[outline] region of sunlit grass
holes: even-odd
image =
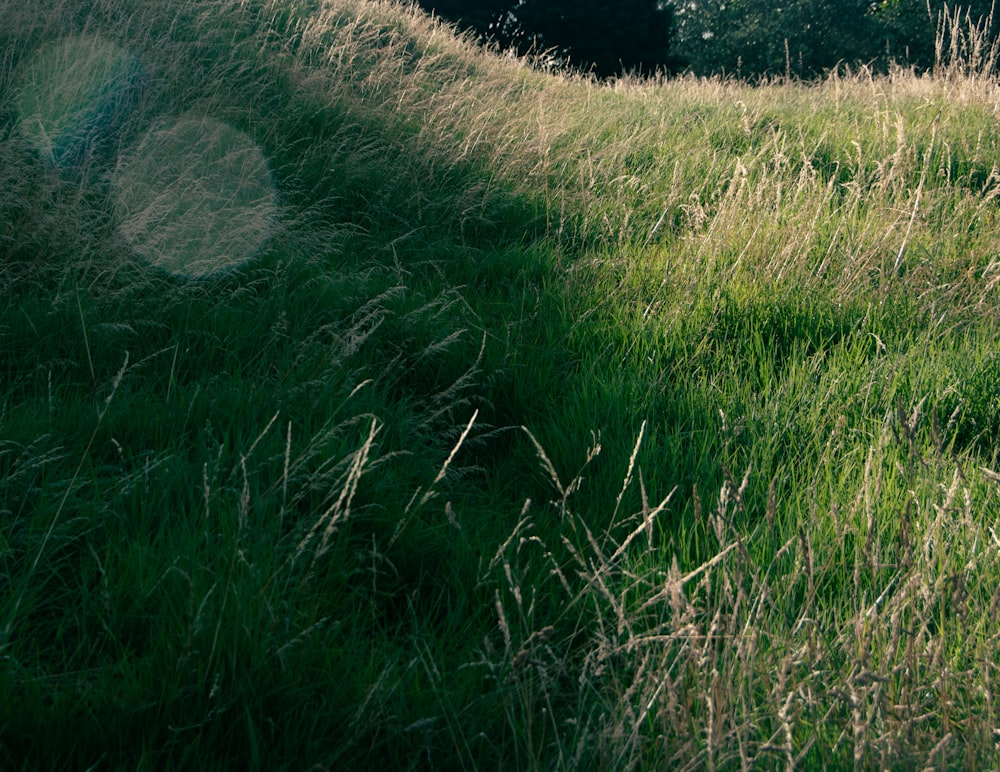
[[[995,57],[960,27],[943,29],[935,74],[844,72],[817,83],[748,85],[714,80],[597,83],[536,72],[513,60],[484,53],[416,12],[378,1],[48,4],[31,8],[0,0],[0,102],[0,751],[5,768],[476,768],[995,767],[998,563],[997,220],[1000,87],[989,72]],[[151,129],[190,115],[250,139],[265,157],[277,191],[252,239],[269,236],[256,255],[197,277],[155,266],[136,250],[114,178]],[[58,164],[19,127],[19,81],[37,51],[69,36],[108,41],[142,64],[146,86],[106,137],[72,164]],[[262,192],[228,189],[220,209]],[[190,164],[193,190],[213,179]]]

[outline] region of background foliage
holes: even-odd
[[[692,72],[701,75],[724,73],[751,79],[772,75],[811,78],[837,67],[867,65],[883,71],[891,61],[925,70],[935,62],[935,33],[946,12],[992,29],[992,1],[976,0],[947,4],[939,0],[675,0],[619,0],[418,0],[422,6],[473,31],[481,39],[522,54],[549,51],[548,61],[558,57],[563,63],[601,77],[635,71]]]

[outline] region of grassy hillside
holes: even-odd
[[[688,79],[604,84],[536,72],[511,59],[485,54],[418,12],[375,0],[37,0],[0,6],[0,372],[0,763],[4,768],[157,769],[507,769],[997,767],[1000,719],[993,696],[1000,658],[999,442],[1000,438],[1000,84],[986,73],[991,57],[958,27],[944,32],[934,76],[845,74],[812,84],[745,85]]]

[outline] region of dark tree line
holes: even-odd
[[[946,6],[944,0],[418,0],[421,6],[472,31],[484,42],[523,54],[546,55],[564,65],[605,77],[627,72],[678,72],[686,69],[701,74],[725,73],[752,79],[764,75],[818,76],[842,64],[884,67],[890,60],[925,69],[933,64],[935,32]],[[994,0],[958,0],[947,5],[984,26],[990,21]]]
[[[500,43],[512,44],[519,51],[541,52],[548,50],[552,55],[584,70],[590,70],[601,78],[621,72],[666,70],[675,69],[682,63],[672,54],[672,42],[676,36],[673,5],[661,5],[653,0],[574,0],[521,0],[519,4],[508,10],[495,29]]]
[[[862,63],[880,69],[892,61],[926,70],[934,64],[935,34],[946,8],[944,0],[745,0],[684,0],[677,10],[682,25],[678,48],[692,70],[704,74],[723,72],[751,78],[769,74],[787,74],[798,77],[814,77],[843,64],[855,66]],[[992,0],[958,0],[947,3],[947,9],[985,27],[991,19]]]
[[[475,32],[480,39],[504,50],[514,50],[523,55],[543,56],[569,66],[604,77],[626,72],[675,71],[684,63],[672,52],[676,36],[674,5],[653,0],[418,0],[422,7]]]

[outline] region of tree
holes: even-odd
[[[505,17],[511,0],[418,0],[419,5],[427,11],[432,12],[444,19],[456,23],[463,29],[473,32],[480,40],[487,41],[495,31],[499,22]]]
[[[652,73],[656,70],[676,70],[682,62],[670,51],[675,32],[674,9],[672,5],[652,0],[522,0],[510,8],[501,33],[522,53],[551,51],[556,58],[583,71],[592,72],[599,77],[607,77],[626,72]]]
[[[727,73],[752,78],[769,75],[818,76],[842,64],[866,64],[884,68],[892,61],[927,68],[934,64],[936,32],[945,13],[958,16],[987,30],[993,40],[997,26],[991,15],[994,0],[958,0],[947,4],[942,0],[687,0],[677,8],[678,32],[678,52],[689,60],[692,69],[699,74]]]
[[[875,10],[875,16],[881,23],[887,56],[897,61],[914,65],[921,69],[928,69],[935,64],[935,46],[936,34],[944,20],[946,11],[952,18],[957,14],[961,22],[971,23],[986,31],[992,40],[996,37],[997,25],[992,0],[974,0],[945,5],[941,0],[881,0]]]
[[[418,0],[424,8],[475,32],[482,39],[505,49],[512,49],[523,55],[550,52],[560,63],[603,77],[634,71],[648,74],[656,70],[676,70],[682,64],[671,52],[675,30],[673,5],[662,0]]]
[[[680,51],[691,63],[692,69],[701,74],[728,73],[752,78],[767,75],[790,75],[798,77],[813,77],[842,63],[864,62],[878,56],[878,25],[872,15],[873,0],[773,0],[767,3],[756,0],[688,0],[678,10]]]

